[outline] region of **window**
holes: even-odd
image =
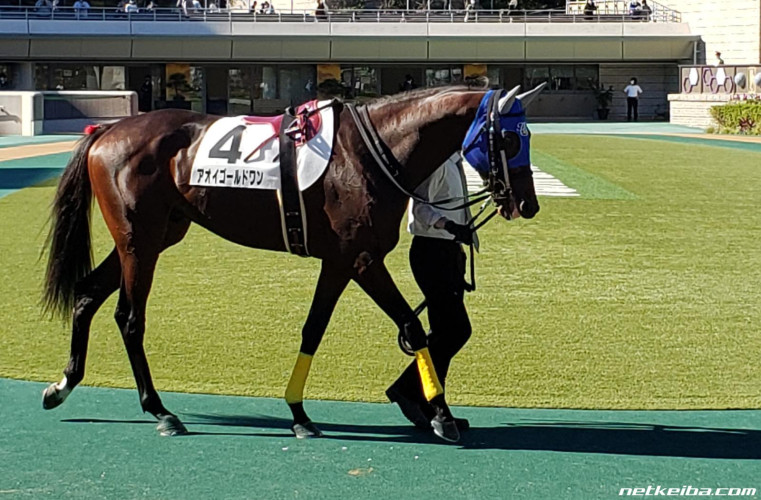
[[[426,78],[426,87],[433,87],[454,84],[459,84],[463,82],[463,73],[462,66],[457,66],[434,68],[427,68],[425,72]]]
[[[90,66],[71,64],[35,64],[35,90],[124,90],[126,86],[126,75],[124,66]]]
[[[549,66],[526,66],[525,71],[524,86],[527,90],[533,88],[543,82],[548,82],[548,92],[588,91],[590,87],[590,82],[595,83],[599,80],[599,68],[595,65],[551,65]]]
[[[549,67],[545,66],[527,66],[525,72],[525,82],[524,87],[527,89],[532,89],[541,83],[549,81],[550,77]]]
[[[552,91],[565,90],[574,90],[574,70],[573,66],[552,66],[550,69],[550,87]]]
[[[576,83],[575,88],[577,90],[589,90],[591,86],[597,87],[599,83],[599,72],[597,66],[575,66]]]

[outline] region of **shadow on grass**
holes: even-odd
[[[569,422],[556,421],[536,423],[511,423],[490,427],[473,427],[462,435],[461,441],[455,445],[464,450],[488,450],[545,451],[645,456],[756,460],[761,459],[761,431],[752,429],[739,429],[604,422]],[[420,431],[409,425],[368,425],[332,423],[318,423],[318,427],[325,433],[325,439],[387,443],[423,443],[450,446],[437,438],[430,432]],[[187,426],[200,425],[240,428],[250,430],[259,429],[263,432],[190,432],[189,436],[231,436],[274,437],[291,436],[289,419],[266,416],[248,416],[201,414],[185,414]],[[153,421],[138,420],[67,419],[62,422],[86,423],[157,424]]]

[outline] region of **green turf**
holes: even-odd
[[[290,436],[288,410],[281,400],[167,393],[163,397],[187,424],[192,436],[161,439],[154,430],[155,422],[139,412],[134,391],[80,387],[61,408],[45,413],[40,406],[41,384],[0,379],[0,498],[7,499],[255,499],[488,499],[555,499],[588,500],[617,498],[621,487],[759,487],[761,448],[761,411],[686,412],[653,412],[455,408],[456,414],[469,418],[473,427],[458,445],[446,445],[406,424],[394,406],[363,403],[309,402],[310,413],[328,435],[322,440],[299,441]]]
[[[449,399],[455,404],[569,408],[759,408],[761,340],[761,254],[758,245],[761,234],[761,196],[758,153],[700,145],[597,136],[534,135],[537,158],[551,158],[563,167],[555,172],[587,197],[575,199],[542,198],[542,212],[532,221],[493,221],[481,232],[482,253],[478,260],[478,292],[467,297],[474,331],[470,344],[454,361],[448,386]],[[149,304],[146,348],[158,388],[166,390],[269,396],[281,396],[297,350],[318,269],[318,261],[237,247],[194,226],[185,241],[162,256]],[[69,331],[59,323],[40,320],[37,302],[44,265],[37,261],[53,188],[27,189],[0,199],[0,262],[4,275],[0,289],[0,376],[49,381],[58,379],[67,359]],[[386,387],[409,360],[397,350],[395,327],[353,284],[340,302],[306,387],[308,398],[380,401]],[[115,303],[110,299],[94,321],[86,383],[133,388],[132,374],[112,317]],[[390,269],[411,303],[420,299],[407,264],[408,237],[388,259]],[[101,259],[112,245],[96,212],[95,253]],[[627,196],[594,196],[601,186]]]

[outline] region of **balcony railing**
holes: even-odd
[[[128,11],[111,8],[93,8],[78,11],[71,7],[36,7],[2,6],[0,10],[0,20],[41,20],[122,21],[221,22],[312,23],[316,22],[339,23],[397,23],[401,22],[420,23],[459,23],[463,22],[486,23],[591,23],[595,22],[624,23],[648,21],[667,22],[680,22],[678,12],[659,10],[647,19],[634,17],[627,13],[615,13],[599,12],[593,16],[586,16],[582,13],[559,10],[493,10],[489,9],[457,10],[406,10],[402,9],[346,10],[332,10],[317,14],[314,10],[290,10],[267,14],[237,9],[202,8],[172,9],[163,8],[145,9],[132,8]]]
[[[649,15],[641,10],[637,12],[630,11],[630,2],[622,0],[599,0],[594,2],[597,7],[595,16],[628,16],[634,20],[647,20],[655,22],[681,22],[681,13],[665,6],[655,1],[648,0],[648,4],[651,10]],[[586,3],[586,0],[566,0],[566,13],[574,15],[583,15]]]

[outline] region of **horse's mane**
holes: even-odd
[[[404,105],[408,104],[412,101],[444,94],[455,92],[480,91],[488,88],[488,79],[482,77],[474,80],[473,84],[462,84],[452,85],[430,88],[421,88],[388,96],[382,96],[367,102],[366,104],[370,110],[393,105]]]

